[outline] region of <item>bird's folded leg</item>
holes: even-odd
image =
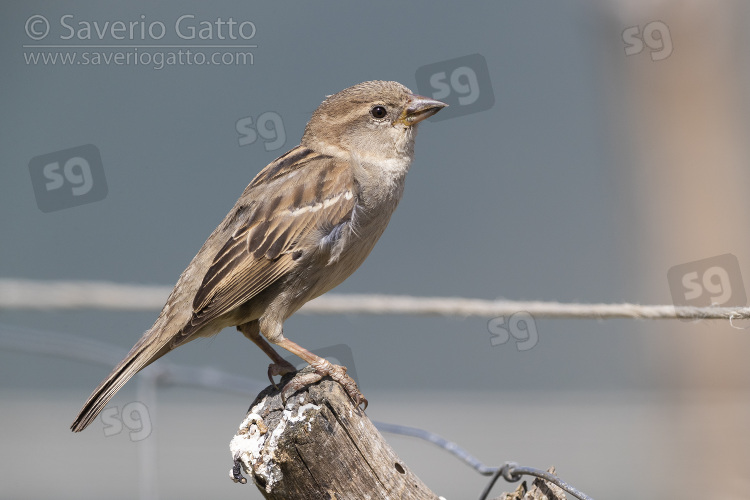
[[[282,399],[285,400],[299,390],[306,386],[314,383],[326,376],[330,377],[344,388],[349,396],[357,406],[363,406],[363,410],[367,408],[368,402],[366,398],[361,393],[356,383],[346,372],[346,367],[330,363],[329,361],[310,352],[288,339],[284,338],[278,342],[278,345],[288,350],[308,362],[315,372],[298,375],[286,384],[282,390]]]
[[[273,362],[269,365],[267,374],[270,381],[274,388],[278,388],[273,378],[276,374],[282,376],[286,374],[296,372],[295,366],[281,357],[265,339],[261,336],[257,320],[248,323],[242,324],[237,326],[238,331],[251,340],[263,350]]]

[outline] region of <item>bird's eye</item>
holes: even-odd
[[[370,111],[371,116],[372,116],[377,119],[382,119],[386,117],[387,113],[387,111],[385,107],[378,105],[373,107]]]

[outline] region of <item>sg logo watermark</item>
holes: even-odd
[[[747,298],[737,257],[732,254],[725,254],[718,256],[704,259],[675,266],[668,270],[667,277],[674,305],[679,306],[708,307],[713,305],[727,307],[741,307],[747,305]]]
[[[625,43],[625,52],[626,56],[640,54],[644,49],[644,43],[650,50],[650,54],[652,61],[659,61],[665,59],[671,55],[673,50],[673,46],[669,29],[667,25],[660,21],[654,21],[645,25],[641,35],[640,26],[634,26],[626,28],[622,33],[622,38]]]
[[[516,340],[516,346],[518,351],[525,351],[534,347],[538,342],[538,333],[534,318],[529,312],[518,312],[513,314],[509,317],[507,323],[505,316],[502,316],[491,319],[488,323],[488,330],[491,336],[490,340],[492,346],[502,345],[508,342],[511,337]]]
[[[431,64],[418,68],[415,75],[419,94],[446,102],[450,106],[428,119],[433,121],[437,121],[487,110],[493,107],[495,100],[486,60],[481,54],[473,54]]]
[[[129,432],[129,437],[132,442],[137,442],[147,438],[152,433],[152,425],[148,410],[145,404],[138,401],[134,401],[123,406],[121,414],[118,406],[105,408],[101,414],[101,418],[104,425],[104,433],[105,437],[109,437],[120,434],[126,427]]]
[[[100,153],[96,146],[88,144],[31,158],[29,168],[33,188],[37,204],[40,210],[46,213],[102,200],[106,197],[108,190]]]
[[[286,136],[282,118],[278,113],[268,111],[259,115],[255,121],[251,116],[239,119],[236,123],[236,130],[239,135],[238,140],[239,146],[244,146],[253,144],[257,141],[259,136],[263,140],[266,151],[272,151],[280,149],[286,143]]]
[[[345,344],[338,344],[313,350],[315,354],[324,358],[334,364],[341,365],[347,368],[347,373],[358,385],[359,382],[351,348]],[[307,363],[295,356],[284,358],[299,370],[307,366]]]

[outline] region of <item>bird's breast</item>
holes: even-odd
[[[334,288],[350,276],[366,259],[385,229],[398,202],[394,204],[386,204],[375,209],[356,204],[350,220],[335,227],[321,238],[319,248],[310,255],[309,263],[305,266],[306,270],[299,277],[301,286],[309,290],[308,300],[321,295]]]

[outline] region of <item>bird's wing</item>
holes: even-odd
[[[194,298],[191,325],[193,331],[213,319],[241,305],[260,293],[272,283],[295,268],[301,256],[314,249],[327,231],[349,220],[356,201],[356,189],[349,163],[310,150],[300,146],[271,163],[256,176],[241,197],[253,207],[244,211],[247,220],[231,235],[213,260]],[[235,209],[242,213],[243,205],[239,202]]]

